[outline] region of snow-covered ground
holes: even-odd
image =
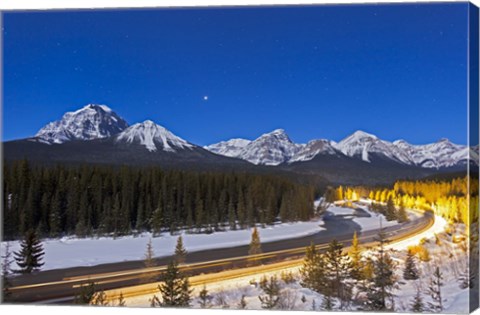
[[[438,265],[443,275],[443,284],[442,290],[444,309],[444,313],[468,313],[468,290],[460,288],[459,277],[463,273],[468,261],[464,245],[461,240],[465,230],[461,225],[449,226],[449,233],[444,232],[448,225],[442,217],[435,217],[435,224],[426,231],[406,240],[387,246],[390,254],[397,263],[396,274],[399,280],[399,288],[394,292],[396,312],[410,312],[413,299],[416,294],[417,286],[420,286],[425,307],[432,301],[427,291],[434,268]],[[258,296],[263,294],[260,288],[251,283],[258,283],[262,276],[271,276],[275,274],[280,279],[280,271],[275,271],[226,280],[207,285],[206,287],[212,297],[211,308],[224,308],[223,302],[230,308],[237,308],[243,295],[248,309],[261,309],[261,304]],[[281,280],[283,309],[306,310],[319,309],[323,296],[318,293],[302,287],[299,283],[300,278],[299,267],[284,269],[283,272],[292,272],[296,281],[287,285]],[[403,280],[403,267],[408,247],[421,244],[429,253],[430,261],[417,261],[417,266],[420,271],[420,280],[407,281]],[[140,307],[148,305],[152,295],[127,298],[127,305]],[[369,218],[355,218],[365,228],[371,227],[378,228],[379,217],[374,213],[368,212],[373,216]],[[353,209],[331,206],[328,211],[337,215],[349,216],[353,214]],[[196,308],[200,307],[198,295],[203,286],[195,286],[193,293],[192,307]],[[396,223],[390,223],[383,220],[383,226]],[[356,307],[352,306],[351,310],[355,311]]]
[[[403,269],[406,251],[402,250],[390,249],[389,252],[398,265],[396,272],[399,282],[399,288],[394,291],[395,297],[395,312],[411,312],[411,305],[418,286],[420,286],[425,307],[432,301],[427,291],[435,267],[439,265],[443,276],[442,292],[444,309],[443,313],[468,313],[468,305],[469,297],[468,290],[460,288],[458,280],[466,265],[467,261],[465,253],[459,243],[454,242],[454,235],[458,236],[462,234],[461,226],[451,235],[437,229],[439,227],[433,227],[428,230],[430,234],[423,234],[423,246],[429,251],[431,259],[425,262],[417,261],[417,266],[420,271],[420,279],[407,281],[403,279]],[[281,276],[280,271],[261,273],[222,281],[206,285],[207,290],[212,298],[211,303],[211,308],[228,308],[237,309],[243,295],[248,309],[261,309],[261,304],[258,296],[264,294],[257,284],[262,277],[276,275],[280,282],[282,288],[280,309],[289,309],[301,311],[314,310],[320,310],[323,295],[301,286],[300,281],[299,267],[291,267],[282,271],[294,274],[295,282],[287,284],[280,280]],[[126,299],[127,306],[136,307],[148,307],[153,294],[131,297]],[[191,304],[193,308],[200,308],[198,295],[203,286],[193,286],[193,300]],[[349,311],[357,311],[358,306],[352,305]],[[410,244],[416,246],[419,242]]]
[[[143,259],[147,244],[151,238],[156,257],[172,255],[178,236],[165,233],[158,237],[153,237],[149,232],[138,236],[129,236],[114,238],[110,237],[90,238],[81,239],[70,237],[66,237],[59,239],[48,239],[43,241],[45,253],[44,260],[45,264],[41,269],[45,270],[81,266],[89,266],[107,263],[139,260]],[[224,248],[249,244],[251,238],[252,228],[242,230],[232,230],[224,232],[217,232],[210,234],[192,234],[182,233],[184,245],[189,252],[215,248]],[[305,236],[324,230],[322,218],[306,222],[284,223],[258,229],[262,243]],[[12,251],[18,251],[20,247],[20,241],[10,242]],[[3,256],[5,249],[5,241],[0,249]]]
[[[148,242],[151,238],[156,258],[173,254],[174,249],[178,236],[164,233],[158,237],[154,237],[148,232],[137,236],[88,238],[65,237],[60,239],[50,239],[42,240],[45,252],[43,270],[66,268],[80,266],[90,266],[107,263],[139,260],[143,259]],[[234,230],[209,234],[190,234],[183,232],[182,235],[185,247],[190,252],[216,248],[224,248],[249,244],[251,237],[252,229]],[[311,235],[324,229],[323,224],[323,219],[319,218],[314,220],[306,222],[285,223],[259,228],[261,242],[269,242]],[[381,217],[383,226],[397,225],[396,221],[387,222],[383,216],[369,211],[365,207],[361,207],[372,216],[370,217],[354,217],[354,209],[332,205],[327,210],[335,215],[351,218],[362,227],[364,231],[378,228]],[[18,251],[20,247],[20,241],[10,242],[10,251]],[[6,244],[3,241],[0,254],[4,254]],[[318,206],[320,201],[316,201],[314,206]]]
[[[466,243],[460,240],[464,234],[464,230],[462,225],[456,224],[453,232],[447,233],[434,226],[430,229],[431,234],[422,238],[417,238],[417,243],[412,242],[410,245],[404,244],[398,248],[394,246],[392,257],[397,260],[400,267],[398,273],[400,278],[403,271],[404,262],[406,255],[406,247],[421,244],[428,252],[430,257],[429,261],[416,263],[420,271],[420,279],[415,281],[405,281],[400,287],[396,303],[400,311],[409,311],[411,302],[416,292],[415,286],[420,285],[422,293],[427,290],[433,273],[436,266],[439,266],[441,272],[443,277],[442,298],[443,296],[444,313],[466,314],[468,311],[469,290],[461,288],[459,279],[466,269],[468,262],[468,257],[465,251],[467,247]],[[432,300],[428,295],[424,294],[424,302],[427,303]]]
[[[368,207],[360,204],[354,203],[354,208],[360,208],[367,213],[370,217],[364,216],[356,216],[355,209],[351,208],[334,205],[330,206],[327,211],[337,216],[343,216],[348,219],[348,218],[352,218],[354,222],[361,226],[362,231],[374,230],[380,228],[380,220],[383,227],[388,227],[400,224],[396,221],[387,221],[384,216],[384,215],[370,211]],[[413,220],[419,217],[418,213],[408,211],[409,220]]]

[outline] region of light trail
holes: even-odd
[[[211,261],[180,265],[179,268],[183,271],[193,272],[209,268],[223,266],[227,269],[230,265],[233,269],[207,274],[203,274],[190,277],[192,285],[203,284],[232,279],[299,266],[304,259],[292,259],[274,263],[252,267],[235,268],[234,263],[240,263],[259,262],[269,258],[280,257],[283,255],[300,255],[305,253],[306,246],[295,248],[275,251],[254,255],[245,255],[236,257],[220,259]],[[55,281],[28,285],[23,285],[10,288],[11,291],[15,291],[49,287],[53,287],[59,285],[68,285],[72,288],[77,288],[88,283],[94,283],[99,285],[113,283],[158,275],[167,269],[167,266],[163,265],[155,267],[87,275],[65,278],[59,281]],[[396,231],[388,233],[394,235],[390,236],[391,240],[390,244],[402,241],[423,232],[427,231],[434,223],[434,217],[432,216],[426,225],[422,222],[397,229]],[[157,291],[158,282],[154,283],[109,290],[107,296],[112,299],[117,298],[120,292],[125,296],[129,297],[148,294]],[[365,240],[372,240],[372,235],[368,234],[359,236],[359,240],[366,242],[361,245],[366,248],[377,243]],[[328,244],[316,244],[316,250],[322,250],[327,248]],[[424,212],[417,210],[409,210],[418,213],[423,214]],[[350,241],[344,241],[343,244]],[[349,246],[344,248],[348,250]]]
[[[300,267],[305,259],[301,258],[270,264],[224,271],[215,273],[190,277],[190,283],[192,287],[212,283],[241,278],[248,276],[258,276],[265,273],[278,271],[289,268]],[[126,298],[158,293],[158,286],[161,282],[156,283],[111,290],[104,291],[108,301],[114,301],[118,299],[121,293]],[[389,242],[390,245],[400,242],[411,237],[429,230],[434,225],[434,218],[425,226],[418,224],[414,225],[414,232],[407,235],[402,235]],[[269,252],[269,254],[290,252],[296,252],[300,253],[305,252],[305,247],[295,249],[273,252]],[[321,244],[315,246],[317,250],[328,248],[328,244]],[[367,247],[377,244],[379,242],[368,242],[361,245]],[[363,240],[371,238],[371,236],[363,236],[358,239]],[[351,246],[343,248],[347,251],[351,250]],[[394,232],[406,230],[404,227]],[[245,257],[253,257],[251,256],[242,256]]]

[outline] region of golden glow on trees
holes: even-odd
[[[390,188],[380,187],[372,188],[360,186],[352,187],[337,187],[334,195],[341,200],[357,200],[361,197],[366,197],[377,202],[384,203],[391,199],[396,207],[414,208],[424,210],[431,210],[437,215],[441,216],[450,222],[463,223],[468,226],[471,220],[478,217],[478,209],[474,205],[478,204],[478,195],[471,196],[469,192],[478,192],[478,181],[471,180],[470,183],[466,177],[443,181],[437,180],[398,181]]]

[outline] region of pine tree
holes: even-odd
[[[164,278],[164,282],[159,285],[158,288],[162,296],[162,301],[161,306],[178,307],[186,307],[190,306],[191,297],[190,296],[191,292],[188,278],[186,277],[179,271],[178,264],[174,259],[169,264]]]
[[[112,169],[108,167],[84,166],[80,168],[47,167],[37,166],[31,169],[27,163],[18,162],[5,166],[4,188],[5,196],[10,196],[3,199],[5,219],[5,239],[14,239],[25,234],[28,229],[38,229],[37,237],[48,233],[52,237],[68,234],[90,235],[93,231],[98,235],[121,235],[132,232],[132,226],[135,233],[149,230],[156,236],[165,230],[176,231],[180,226],[197,227],[203,232],[205,226],[208,230],[216,229],[227,223],[234,229],[238,223],[245,229],[246,224],[271,223],[278,217],[278,210],[283,196],[285,220],[306,220],[313,214],[311,203],[313,188],[306,185],[299,185],[289,180],[264,175],[195,173],[188,171],[172,171],[165,172],[155,167],[142,170],[126,167]]]
[[[90,304],[94,297],[95,293],[95,287],[93,282],[86,285],[82,285],[80,289],[80,292],[75,296],[74,303],[83,305]]]
[[[121,209],[119,196],[118,192],[115,196],[114,200],[113,211],[113,229],[114,237],[115,239],[118,235],[120,228]]]
[[[256,227],[255,226],[251,235],[251,240],[249,250],[249,255],[256,255],[262,253],[261,246],[260,237],[258,231]]]
[[[352,268],[351,275],[353,279],[360,280],[363,278],[363,274],[364,264],[362,260],[362,254],[358,239],[357,232],[355,231],[353,236],[351,249],[349,253],[349,255],[351,259],[351,266]]]
[[[260,302],[263,309],[272,309],[276,307],[279,301],[280,297],[280,285],[276,276],[274,275],[268,279],[264,276],[260,282],[260,287],[265,295],[259,297]]]
[[[149,240],[146,247],[146,251],[144,257],[144,264],[145,268],[151,268],[155,266],[156,265],[154,259],[154,252],[153,248],[152,241],[150,238]],[[146,271],[142,277],[142,280],[144,283],[148,283],[156,280],[156,277],[151,275],[150,271]]]
[[[327,282],[327,287],[332,289],[333,296],[337,297],[340,301],[340,308],[343,309],[348,305],[351,299],[352,286],[348,280],[351,276],[352,265],[349,257],[343,250],[343,245],[334,239],[330,244],[324,255],[325,275]]]
[[[396,219],[397,219],[396,210],[393,199],[390,196],[387,201],[385,217],[387,221],[392,221]]]
[[[441,269],[437,266],[436,266],[429,285],[428,291],[433,301],[433,303],[429,302],[428,305],[430,309],[430,311],[437,313],[439,313],[443,311],[443,302],[441,288],[444,284],[442,281],[443,279],[443,275],[440,270]]]
[[[206,217],[204,205],[204,201],[201,197],[200,189],[198,189],[195,200],[195,214],[197,231],[201,233],[205,225]]]
[[[406,280],[415,280],[419,278],[419,272],[416,265],[416,260],[415,255],[412,250],[408,250],[407,255],[407,257],[405,263],[405,267],[403,273],[403,278]]]
[[[290,196],[289,194],[285,194],[282,196],[279,213],[280,219],[283,222],[287,222],[291,221],[291,208],[290,210],[291,204]]]
[[[320,255],[317,251],[313,242],[312,242],[310,246],[306,248],[306,254],[303,263],[301,270],[300,268],[301,280],[301,285],[308,288],[320,293],[326,284],[325,271],[325,267],[324,262]]]
[[[144,264],[146,268],[150,268],[155,266],[154,257],[154,252],[151,237],[148,242],[146,247],[146,251],[144,257]]]
[[[245,295],[242,294],[241,298],[238,304],[238,309],[246,309],[247,305],[247,303],[245,299]]]
[[[157,206],[153,212],[151,221],[152,231],[154,236],[155,236],[159,235],[164,225],[163,200],[161,196],[158,201],[158,202]]]
[[[468,264],[467,265],[463,272],[460,273],[459,278],[459,283],[460,281],[459,287],[462,289],[466,289],[468,288],[473,289],[475,282],[476,274],[475,269]]]
[[[205,284],[202,289],[199,293],[199,300],[200,298],[199,304],[201,308],[210,308],[211,306],[212,296],[208,294],[208,289],[207,291]]]
[[[248,254],[252,256],[257,255],[262,253],[261,246],[261,244],[259,234],[256,227],[254,227],[251,237],[251,241],[249,246],[249,250]],[[253,258],[251,259],[250,259],[252,263],[256,263],[257,258]]]
[[[150,300],[149,298],[150,303],[150,307],[154,307],[161,306],[162,304],[159,298],[155,295],[153,295],[153,296]]]
[[[37,237],[34,230],[29,230],[21,244],[21,248],[19,252],[15,252],[14,254],[17,265],[21,268],[16,272],[21,273],[30,273],[34,271],[38,271],[44,264],[42,261],[44,254],[44,252],[42,244]]]
[[[379,243],[379,248],[375,256],[376,260],[372,261],[373,267],[373,276],[368,283],[366,283],[365,288],[368,300],[366,305],[368,310],[377,311],[394,311],[393,296],[393,290],[398,287],[397,279],[394,273],[396,267],[390,256],[385,250],[384,245],[388,242],[384,231],[381,227],[377,240]]]
[[[126,303],[122,292],[121,291],[118,299],[118,305],[116,306],[121,307],[125,307],[126,305]]]
[[[56,237],[60,234],[61,230],[61,208],[60,197],[58,192],[55,194],[51,204],[51,211],[49,215],[49,219],[50,235],[52,237]]]
[[[399,208],[397,214],[397,221],[400,223],[408,222],[409,220],[405,207],[403,200],[400,200]]]
[[[1,284],[2,288],[2,297],[1,301],[3,302],[8,301],[8,299],[11,295],[11,290],[10,292],[11,284],[10,280],[12,259],[12,254],[10,250],[10,244],[8,241],[5,246],[5,251],[3,256],[2,254],[2,280]]]
[[[422,295],[421,293],[420,286],[417,286],[416,294],[412,302],[411,307],[411,311],[417,313],[421,313],[425,311],[425,307],[423,301]]]
[[[145,228],[145,209],[142,198],[139,198],[139,199],[137,207],[137,212],[135,228],[138,233],[143,232]]]
[[[228,205],[228,214],[229,226],[231,230],[236,230],[236,224],[235,211],[235,207],[233,202],[233,198],[230,198]]]
[[[335,302],[332,295],[333,294],[332,290],[333,289],[329,287],[325,287],[323,294],[323,297],[321,305],[321,309],[328,311],[333,310],[333,309],[335,306]]]
[[[237,206],[236,208],[237,212],[237,216],[239,223],[241,229],[245,228],[246,214],[245,203],[244,194],[242,189],[239,189],[238,196]]]
[[[174,254],[176,260],[178,264],[183,264],[185,261],[187,253],[187,251],[184,246],[183,244],[183,240],[182,236],[177,237],[177,241]]]

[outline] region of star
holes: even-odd
[[[204,97],[203,95],[203,100],[206,101],[208,100],[208,96],[206,94]]]

